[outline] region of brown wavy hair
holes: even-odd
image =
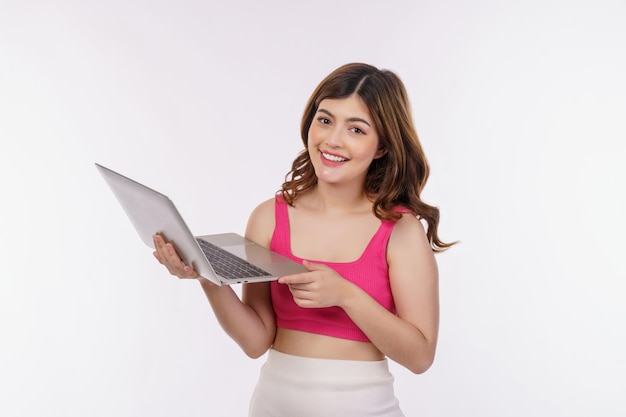
[[[351,63],[340,67],[327,76],[317,87],[307,102],[301,122],[301,137],[305,147],[294,160],[291,170],[286,176],[281,191],[286,202],[292,206],[300,194],[309,190],[318,183],[308,151],[308,134],[310,126],[320,103],[325,99],[342,99],[357,94],[369,110],[380,142],[379,146],[387,152],[381,157],[373,160],[366,175],[365,190],[368,196],[373,202],[373,213],[381,220],[396,221],[402,216],[394,209],[398,206],[405,207],[427,223],[427,236],[434,252],[440,252],[455,244],[442,242],[438,235],[439,209],[422,201],[420,194],[425,185],[429,175],[429,167],[414,126],[408,98],[404,85],[397,75],[388,70],[381,70],[371,65],[360,63]]]

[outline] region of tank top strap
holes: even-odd
[[[393,207],[393,211],[400,213],[412,213],[412,211],[408,208],[400,205]]]
[[[365,252],[362,256],[362,259],[366,259],[374,257],[384,259],[386,259],[386,250],[388,241],[394,226],[395,222],[386,221],[382,221],[381,225],[377,231],[371,239],[367,247]]]
[[[290,233],[288,213],[288,205],[280,193],[275,195],[275,227],[272,239],[271,246],[272,250],[279,251],[290,254]]]
[[[366,254],[370,256],[377,254],[382,255],[386,258],[386,252],[389,239],[392,232],[396,224],[396,221],[391,221],[383,220],[379,228],[371,240],[366,250],[366,252],[372,251]],[[411,213],[411,210],[402,206],[394,206],[394,211],[401,213]]]

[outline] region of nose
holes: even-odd
[[[342,146],[342,132],[340,128],[336,127],[329,132],[325,142],[329,147],[333,148],[337,148]]]

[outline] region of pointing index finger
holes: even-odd
[[[278,281],[279,283],[284,284],[290,285],[291,284],[298,284],[305,283],[311,281],[303,274],[293,274],[295,275],[291,275],[280,277]]]

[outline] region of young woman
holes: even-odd
[[[365,64],[348,64],[337,69],[321,82],[307,103],[301,125],[301,134],[305,149],[296,158],[281,190],[275,197],[260,204],[250,215],[245,237],[302,263],[309,272],[283,277],[272,283],[244,284],[241,300],[229,286],[217,286],[202,278],[179,258],[174,248],[160,236],[155,236],[155,257],[176,277],[198,279],[221,325],[249,357],[255,358],[269,352],[250,404],[250,417],[271,416],[402,416],[393,388],[393,378],[388,369],[387,357],[416,373],[422,373],[432,365],[436,349],[439,317],[438,274],[434,254],[451,246],[438,238],[439,210],[421,201],[420,193],[427,180],[429,169],[415,130],[404,85],[394,73]]]

